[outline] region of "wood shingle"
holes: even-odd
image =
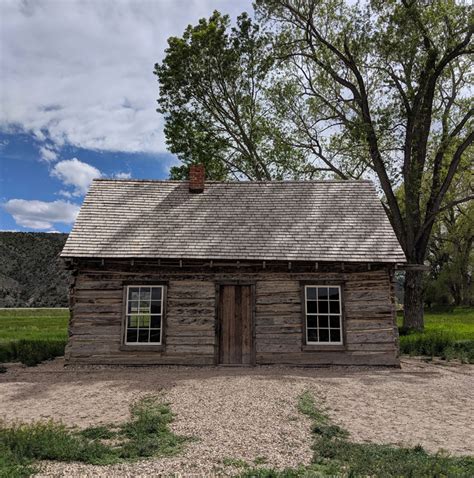
[[[369,262],[405,263],[405,257],[372,183],[365,181],[206,182],[205,191],[199,194],[189,194],[188,182],[179,181],[105,180],[93,181],[61,257],[206,259]]]

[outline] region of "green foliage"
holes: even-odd
[[[95,440],[104,440],[111,439],[117,436],[117,432],[110,429],[110,427],[102,426],[95,427],[90,427],[83,429],[79,432],[80,435],[88,439]]]
[[[67,329],[69,318],[69,309],[32,309],[0,309],[0,343],[23,339],[28,340],[65,340],[67,337]]]
[[[173,415],[168,405],[162,403],[154,397],[147,397],[138,402],[131,407],[132,420],[120,427],[119,434],[124,436],[128,440],[123,443],[120,452],[120,457],[128,459],[134,459],[142,457],[157,456],[169,456],[179,452],[182,445],[187,439],[176,435],[169,430],[169,425],[173,420]]]
[[[474,272],[474,200],[469,203],[460,205],[443,213],[434,225],[427,258],[430,265],[430,272],[425,283],[425,301],[428,306],[435,304],[474,305],[474,283],[472,279]],[[465,175],[464,181],[473,180],[469,175]]]
[[[281,132],[272,122],[271,107],[266,96],[266,88],[270,81],[274,60],[269,36],[245,13],[238,17],[235,27],[231,27],[230,18],[216,11],[209,19],[201,19],[196,26],[188,26],[182,37],[170,37],[163,63],[154,65],[160,86],[159,111],[165,118],[165,133],[168,147],[184,164],[171,170],[171,177],[177,179],[186,178],[189,165],[193,163],[205,163],[207,178],[218,180],[234,177],[253,179],[272,179],[292,175],[304,157],[280,139]]]
[[[331,424],[327,415],[316,409],[314,398],[306,392],[300,396],[298,407],[300,411],[310,417],[313,422],[314,451],[313,462],[310,466],[284,470],[264,469],[248,470],[239,476],[248,478],[252,477],[261,478],[293,478],[338,476],[342,478],[363,477],[383,478],[416,477],[470,477],[474,475],[474,457],[452,457],[446,454],[429,454],[419,446],[411,448],[400,448],[392,446],[367,443],[352,443],[347,439],[348,433],[340,428]]]
[[[31,366],[56,357],[64,355],[64,350],[67,340],[67,326],[69,318],[69,309],[35,309],[6,309],[0,310],[0,363],[19,361],[26,365]]]
[[[468,2],[442,1],[373,1],[369,2],[257,0],[255,21],[244,15],[238,18],[236,27],[231,28],[229,18],[215,12],[212,17],[186,29],[182,37],[171,37],[164,61],[154,69],[160,84],[159,111],[166,117],[165,133],[169,147],[185,165],[172,171],[173,177],[184,178],[189,163],[200,162],[206,165],[210,178],[232,177],[254,179],[312,178],[322,175],[344,179],[377,178],[394,229],[409,263],[424,264],[435,218],[443,209],[452,207],[449,192],[456,191],[455,201],[466,199],[473,191],[457,189],[455,177],[470,174],[473,138],[472,93],[473,65],[472,44],[474,9]],[[415,280],[407,282],[406,328],[422,328],[421,272],[411,272]]]
[[[131,420],[113,431],[110,427],[92,427],[81,431],[71,430],[60,424],[52,421],[41,423],[8,426],[0,423],[0,477],[16,478],[29,476],[35,472],[33,465],[36,460],[49,460],[69,462],[74,461],[98,465],[106,465],[153,456],[167,456],[177,453],[186,439],[175,435],[168,429],[173,416],[168,406],[156,398],[148,397],[131,406]],[[101,441],[116,437],[119,441],[115,446]]]
[[[28,366],[33,366],[47,360],[50,360],[56,357],[64,355],[64,351],[66,344],[66,340],[21,340],[5,343],[0,343],[0,363],[5,362],[20,362]]]
[[[0,307],[64,307],[68,305],[68,283],[69,273],[62,268],[58,257],[67,239],[67,234],[45,233],[0,232]]]
[[[222,460],[222,463],[226,466],[231,466],[237,468],[247,468],[249,467],[248,463],[245,460],[241,459],[227,457]]]
[[[422,332],[411,332],[406,335],[401,325],[401,320],[399,317],[400,335],[400,352],[403,354],[416,355],[425,355],[431,357],[440,357],[447,360],[458,359],[464,362],[470,363],[474,363],[474,308],[461,307],[447,312],[427,312],[425,315],[425,330]]]

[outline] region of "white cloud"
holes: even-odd
[[[113,178],[118,179],[130,179],[131,177],[131,173],[129,172],[118,172],[113,175]]]
[[[163,132],[163,118],[156,112],[158,89],[156,77],[152,74],[154,63],[162,60],[169,35],[181,35],[188,23],[196,24],[200,17],[209,17],[215,8],[235,16],[244,10],[251,11],[251,0],[236,2],[232,0],[134,0],[72,1],[40,0],[31,1],[1,0],[0,5],[0,40],[2,47],[0,70],[3,85],[0,89],[0,103],[2,111],[1,128],[16,125],[33,133],[40,142],[48,139],[57,146],[67,144],[88,149],[131,152],[162,152],[166,150]]]
[[[93,179],[102,177],[101,172],[96,168],[90,164],[79,161],[76,157],[70,160],[64,160],[57,163],[51,171],[51,176],[55,177],[62,181],[64,185],[73,187],[73,192],[61,191],[62,195],[69,196],[80,196],[86,194],[87,191]]]
[[[12,199],[3,204],[3,208],[12,215],[18,225],[32,229],[43,230],[52,229],[54,223],[72,224],[75,220],[80,208],[79,206],[68,201],[59,200],[52,202],[47,202],[35,200]]]
[[[45,145],[40,147],[39,151],[40,151],[41,158],[46,161],[49,162],[55,161],[58,157],[57,153],[54,149],[47,145]]]

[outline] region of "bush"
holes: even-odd
[[[402,354],[417,355],[423,355],[433,357],[440,357],[447,360],[458,359],[464,362],[470,363],[474,363],[474,340],[457,340],[453,335],[446,332],[434,330],[435,331],[426,331],[422,333],[409,333],[404,335],[403,331],[400,331],[400,351]]]
[[[28,366],[34,366],[46,360],[49,360],[59,356],[63,356],[66,344],[66,340],[27,340],[25,339],[2,344],[0,344],[0,363],[5,362],[13,362],[18,361]]]

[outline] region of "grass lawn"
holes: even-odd
[[[27,340],[65,340],[67,337],[67,328],[69,316],[69,309],[64,308],[50,309],[39,309],[32,308],[28,309],[0,309],[0,343],[3,343],[22,339]]]
[[[450,334],[452,337],[458,340],[474,340],[474,308],[460,307],[448,312],[434,312],[426,311],[424,316],[425,320],[425,333],[436,332],[441,332]],[[398,324],[400,328],[402,325],[402,317],[398,316]]]
[[[27,365],[35,365],[45,360],[63,355],[67,339],[67,329],[69,314],[69,309],[32,309],[0,309],[0,362],[19,361]]]
[[[425,329],[423,333],[410,333],[405,336],[400,329],[400,348],[402,354],[437,356],[447,359],[451,359],[455,358],[467,362],[474,363],[474,308],[460,307],[448,312],[444,311],[427,311],[425,314]],[[402,317],[398,317],[398,324],[401,329],[402,323]]]

